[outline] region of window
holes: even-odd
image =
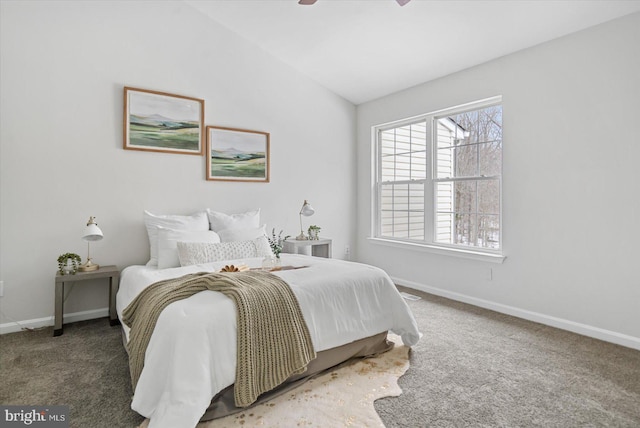
[[[375,127],[376,144],[375,215],[375,238],[436,246],[457,248],[490,253],[499,253],[501,246],[501,184],[502,162],[502,100],[498,97],[405,120]]]

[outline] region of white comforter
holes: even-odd
[[[196,425],[214,395],[234,382],[236,358],[236,317],[235,306],[229,298],[218,292],[204,291],[184,300],[172,303],[161,313],[146,352],[144,368],[134,393],[132,409],[151,419],[149,427],[188,427]],[[299,302],[310,331],[315,350],[322,351],[388,330],[401,336],[404,344],[410,346],[416,344],[420,336],[415,320],[408,307],[385,272],[372,266],[351,262],[292,254],[282,254],[283,265],[308,266],[302,269],[275,272],[290,285]],[[259,267],[263,259],[246,259],[239,261],[229,261],[160,270],[144,266],[129,266],[122,271],[117,301],[117,309],[120,319],[123,311],[139,292],[154,282],[196,272],[217,271],[226,264],[245,263],[252,267]]]

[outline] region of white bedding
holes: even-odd
[[[150,427],[165,427],[170,428],[195,426],[206,409],[214,395],[234,382],[236,358],[236,312],[233,302],[221,293],[205,291],[184,300],[172,303],[161,313],[147,349],[144,368],[134,393],[132,409],[150,419]],[[338,260],[282,253],[282,265],[309,266],[301,269],[275,272],[290,285],[299,302],[317,352],[332,348],[388,330],[400,335],[405,345],[412,346],[418,342],[420,335],[413,315],[386,273],[372,266]],[[154,282],[196,272],[208,271],[215,272],[225,265],[245,263],[251,267],[261,267],[262,258],[219,262],[160,270],[154,267],[130,266],[122,271],[117,301],[117,311],[120,318],[124,309],[140,291]]]

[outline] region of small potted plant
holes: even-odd
[[[57,260],[58,264],[58,270],[61,275],[70,274],[75,275],[81,262],[81,257],[74,253],[66,253],[59,256]]]
[[[308,229],[309,239],[312,240],[318,240],[319,238],[319,233],[321,229],[322,228],[316,225],[310,225]]]

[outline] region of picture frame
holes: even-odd
[[[206,179],[216,181],[259,182],[269,183],[270,178],[270,134],[265,132],[242,129],[213,126],[206,126]]]
[[[123,148],[129,150],[137,150],[195,155],[202,156],[204,152],[204,100],[196,98],[168,93],[124,86],[124,135]]]

